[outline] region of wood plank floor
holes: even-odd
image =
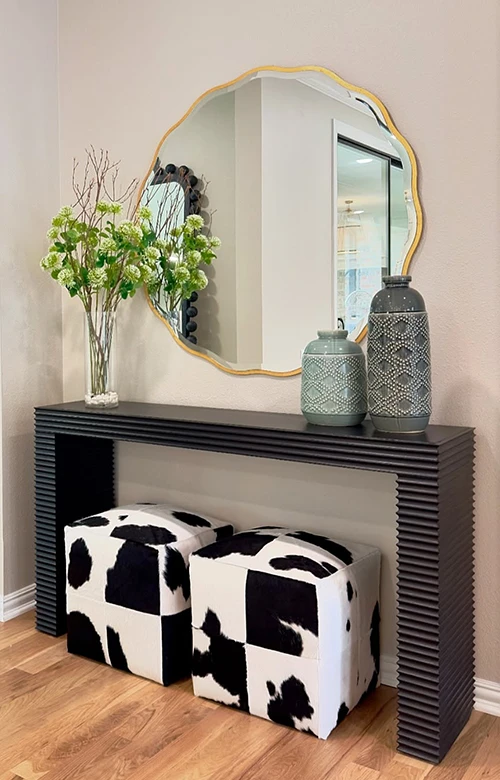
[[[66,653],[65,638],[55,639],[34,631],[34,616],[30,613],[0,626],[0,780],[200,780],[211,777],[220,780],[318,780],[330,778],[337,780],[478,780],[500,778],[500,719],[476,712],[446,759],[438,768],[395,753],[396,709],[395,690],[383,687],[368,699],[324,742],[286,728],[192,696],[189,681],[167,688]]]

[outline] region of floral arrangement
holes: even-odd
[[[138,225],[127,219],[116,225],[116,216],[122,212],[122,205],[118,202],[99,201],[95,205],[95,219],[87,222],[84,215],[75,213],[71,206],[64,206],[53,219],[47,235],[53,242],[48,253],[40,262],[42,269],[48,271],[59,284],[67,289],[71,297],[78,295],[85,306],[96,292],[104,289],[107,307],[116,309],[118,300],[133,296],[137,288],[152,281],[155,276],[155,264],[159,253],[150,246],[146,237]]]
[[[208,282],[207,276],[200,266],[204,264],[209,266],[216,257],[215,249],[221,246],[220,239],[214,236],[209,238],[201,232],[205,225],[203,217],[199,215],[189,215],[183,223],[172,228],[166,240],[157,238],[153,245],[159,251],[158,264],[158,274],[155,279],[148,283],[148,291],[160,306],[165,307],[168,313],[176,311],[183,300],[189,300],[193,292],[204,289]],[[155,233],[149,216],[151,231]]]
[[[76,197],[76,206],[64,206],[53,219],[47,234],[52,243],[47,254],[40,262],[42,269],[48,272],[63,287],[67,289],[71,297],[79,296],[86,311],[90,311],[94,300],[100,293],[101,305],[108,311],[115,311],[120,300],[133,296],[138,288],[151,283],[156,278],[156,263],[161,253],[153,246],[155,237],[138,222],[128,219],[118,220],[123,211],[125,202],[130,200],[137,183],[133,181],[122,198],[115,196],[117,164],[110,164],[107,153],[101,152],[99,159],[94,150],[89,151],[83,186],[77,184],[73,174],[73,187]],[[138,209],[135,215],[137,221],[150,216],[150,210],[144,207]],[[89,177],[89,161],[94,169],[95,177]],[[107,186],[110,175],[112,179],[111,191]]]
[[[175,312],[183,299],[189,299],[194,291],[205,289],[208,280],[200,265],[212,263],[216,256],[214,251],[220,244],[220,239],[202,234],[205,223],[202,216],[190,214],[182,224],[178,224],[178,203],[170,200],[167,191],[154,219],[147,200],[132,207],[132,198],[138,182],[132,181],[121,196],[117,194],[118,163],[111,163],[108,152],[102,150],[98,154],[92,146],[88,151],[82,182],[77,181],[78,164],[74,161],[72,181],[75,201],[73,206],[64,206],[52,220],[47,236],[51,243],[47,254],[40,262],[41,268],[52,276],[73,297],[78,297],[83,304],[86,324],[86,404],[101,406],[115,406],[118,402],[112,369],[112,350],[114,342],[115,316],[119,302],[134,296],[139,288],[144,287],[161,308],[166,307],[168,312]]]
[[[157,276],[157,261],[161,253],[154,246],[155,237],[144,223],[144,218],[150,216],[149,210],[140,207],[134,210],[130,205],[138,181],[132,181],[121,196],[117,194],[118,163],[111,163],[107,152],[89,148],[82,182],[78,183],[76,175],[78,164],[74,162],[72,179],[75,202],[73,206],[64,206],[53,219],[47,235],[51,243],[48,253],[40,262],[41,268],[52,276],[70,295],[81,300],[85,312],[87,328],[87,383],[86,402],[93,405],[116,405],[118,401],[116,391],[111,386],[111,357],[116,309],[120,301],[134,296],[138,288],[153,283]],[[132,219],[121,217],[127,208],[132,214]]]

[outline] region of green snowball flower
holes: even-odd
[[[202,256],[200,252],[196,250],[192,250],[187,252],[185,257],[186,261],[189,265],[196,266],[201,262]]]
[[[51,252],[40,261],[40,265],[44,271],[45,270],[50,271],[62,269],[63,264],[63,260],[60,254],[56,252]]]
[[[105,268],[96,268],[90,270],[88,274],[89,279],[89,283],[93,289],[101,289],[105,287],[107,282],[107,274]]]
[[[122,204],[117,202],[113,202],[99,201],[96,205],[96,212],[103,214],[119,214],[122,210]]]
[[[116,243],[113,238],[109,237],[102,238],[100,243],[99,248],[102,252],[112,253],[116,251],[117,248]]]
[[[119,224],[117,228],[117,232],[121,235],[127,240],[132,243],[140,243],[142,240],[142,232],[140,228],[129,220],[125,220]]]
[[[180,284],[184,284],[190,281],[191,275],[189,270],[185,265],[178,264],[175,269],[175,275],[177,280]]]
[[[141,280],[141,270],[135,265],[132,264],[125,267],[124,272],[124,276],[127,280],[132,282],[135,284]]]
[[[196,230],[200,230],[204,225],[204,219],[199,215],[189,215],[186,219],[185,223],[186,227],[190,229],[191,231]]]
[[[212,236],[209,241],[211,247],[215,248],[219,248],[221,246],[221,242],[220,238],[216,236]]]
[[[152,212],[150,208],[146,206],[142,206],[138,209],[137,214],[139,219],[147,220],[151,220],[152,216]]]
[[[161,254],[160,250],[156,247],[152,246],[150,246],[146,248],[145,252],[145,256],[148,260],[152,261],[156,261],[160,258]]]
[[[161,252],[165,252],[167,249],[168,244],[165,240],[158,238],[155,242],[154,246],[156,246],[160,251]]]
[[[208,284],[208,279],[205,273],[201,269],[196,269],[191,276],[191,281],[194,286],[194,289],[199,290],[205,289]]]
[[[140,267],[141,279],[144,283],[150,285],[156,277],[156,273],[154,269],[147,265],[143,265]]]
[[[59,271],[57,278],[58,283],[62,286],[69,288],[74,285],[75,279],[73,271],[69,268],[64,268]]]

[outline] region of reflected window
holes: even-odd
[[[336,253],[336,317],[341,318],[347,330],[352,333],[358,329],[366,316],[373,296],[382,286],[382,277],[389,274],[398,262],[407,238],[408,222],[404,193],[402,162],[380,152],[339,136],[337,143],[337,230]]]

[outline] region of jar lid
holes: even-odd
[[[318,338],[308,344],[303,351],[305,355],[311,354],[324,355],[358,354],[363,353],[360,345],[355,342],[348,339],[349,334],[347,330],[328,330],[317,330]]]
[[[407,287],[412,280],[412,275],[387,275],[382,277],[382,281],[386,287],[391,286],[403,286]]]
[[[338,330],[318,330],[317,334],[320,339],[334,338],[335,339],[347,339],[348,331],[346,330],[336,329]]]

